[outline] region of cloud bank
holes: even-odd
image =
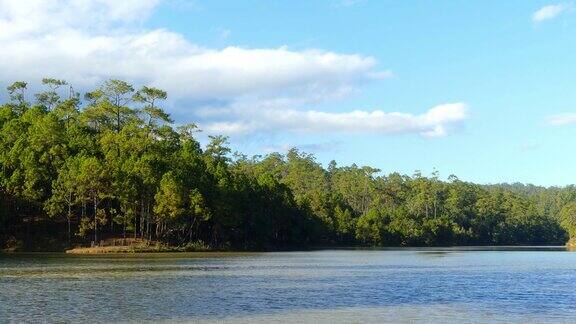
[[[229,47],[221,49],[210,49],[191,43],[180,34],[163,29],[141,30],[135,22],[145,20],[158,4],[158,0],[134,0],[126,1],[98,0],[36,1],[0,0],[0,68],[3,72],[3,78],[37,80],[46,75],[60,77],[83,86],[90,86],[111,76],[155,85],[166,89],[174,96],[197,99],[218,99],[252,95],[256,96],[273,97],[284,94],[314,97],[331,94],[345,94],[363,82],[387,75],[375,70],[376,62],[373,58],[354,54],[343,54],[319,50],[292,51],[286,47],[274,48],[251,48]]]
[[[144,23],[160,5],[160,0],[46,0],[42,1],[0,0],[0,67],[2,82],[39,80],[43,77],[54,77],[66,79],[79,89],[94,87],[106,79],[119,78],[138,84],[147,84],[166,89],[172,98],[187,104],[177,109],[191,119],[198,119],[201,127],[214,133],[286,132],[399,134],[412,133],[427,137],[443,137],[466,117],[465,104],[459,103],[436,106],[419,115],[395,112],[357,110],[346,112],[335,112],[301,109],[317,103],[340,98],[355,92],[362,84],[392,76],[390,71],[378,69],[375,58],[358,54],[346,54],[317,49],[293,50],[287,47],[269,48],[248,48],[232,46],[223,48],[208,48],[191,42],[179,33],[164,29],[145,29]],[[201,102],[215,102],[224,103],[217,107],[209,107]]]

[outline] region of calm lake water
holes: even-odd
[[[206,255],[182,254],[79,256],[56,254],[30,254],[0,255],[0,322],[197,322],[258,322],[267,323],[272,321],[333,323],[338,322],[506,322],[541,323],[576,322],[576,254],[559,249],[482,250],[468,249],[427,249],[360,251],[331,251]]]

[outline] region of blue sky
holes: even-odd
[[[481,183],[522,182],[544,185],[573,184],[576,129],[575,63],[576,13],[572,2],[536,1],[380,1],[360,0],[272,1],[158,0],[128,1],[122,4],[101,0],[83,2],[54,0],[25,5],[13,0],[0,0],[0,44],[5,49],[0,55],[0,69],[7,77],[4,83],[17,79],[40,78],[38,70],[69,80],[81,88],[89,88],[109,77],[119,77],[137,84],[147,83],[167,89],[171,98],[165,105],[179,123],[195,121],[205,130],[204,134],[229,134],[233,148],[250,155],[296,147],[315,154],[322,164],[334,159],[341,165],[355,163],[377,167],[386,173],[395,171],[410,174],[417,169],[429,174],[435,167],[444,177],[454,173],[462,179]],[[31,23],[27,17],[36,17],[38,24]]]

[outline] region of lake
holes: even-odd
[[[493,322],[576,322],[576,254],[560,248],[483,249],[482,248],[356,250],[262,253],[162,254],[85,256],[58,254],[0,254],[0,322],[143,322],[147,321],[192,322],[224,322],[267,323],[272,321],[328,323],[341,322]]]

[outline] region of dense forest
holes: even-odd
[[[231,151],[225,136],[209,136],[209,143],[204,147],[197,141],[199,129],[193,124],[177,126],[161,106],[167,95],[163,90],[144,86],[140,90],[121,80],[109,80],[93,91],[81,96],[63,80],[43,79],[43,92],[28,94],[26,82],[16,82],[7,87],[9,98],[0,108],[0,246],[16,245],[25,248],[63,248],[74,245],[89,245],[108,237],[134,237],[163,242],[175,246],[196,245],[222,249],[257,250],[285,249],[319,246],[398,246],[564,244],[570,236],[576,236],[576,187],[550,188],[521,185],[479,185],[461,181],[455,175],[442,182],[436,172],[426,177],[419,172],[409,175],[394,173],[385,175],[373,167],[339,166],[333,161],[325,168],[311,155],[293,149],[284,154],[249,157]]]

